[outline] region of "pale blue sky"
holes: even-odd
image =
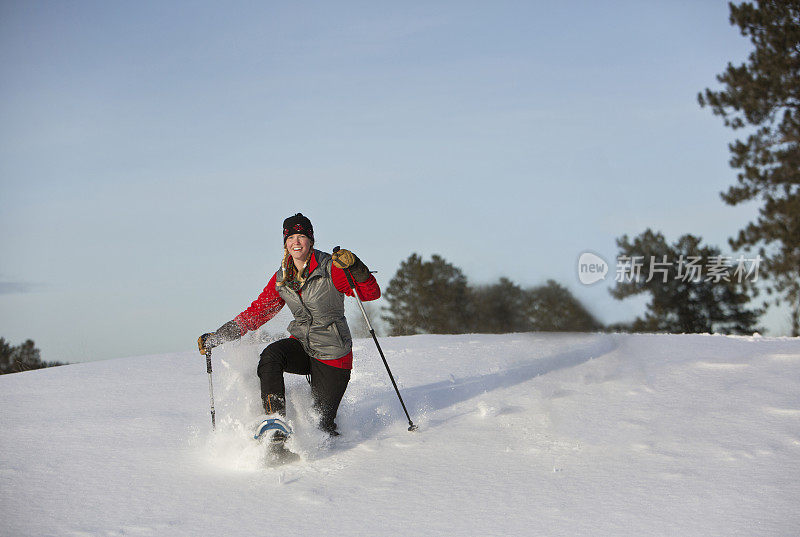
[[[250,304],[280,262],[282,219],[300,210],[312,219],[321,250],[340,244],[359,253],[385,287],[401,261],[412,253],[439,253],[480,284],[504,275],[527,287],[552,278],[566,285],[604,322],[629,320],[642,312],[642,301],[615,302],[608,293],[611,281],[586,288],[578,283],[574,262],[584,249],[614,259],[616,237],[654,227],[673,239],[690,232],[720,246],[755,214],[755,207],[726,207],[718,194],[735,180],[726,145],[735,136],[695,98],[730,61],[743,61],[750,45],[729,23],[726,1],[550,2],[5,2],[0,5],[0,252],[0,335],[14,343],[33,337],[46,359],[76,361],[190,349],[201,332],[214,329]],[[768,324],[776,334],[788,331],[788,320],[774,314]],[[286,323],[266,327],[277,333]]]

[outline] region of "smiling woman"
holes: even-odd
[[[309,375],[315,408],[319,415],[319,428],[333,436],[338,435],[335,420],[339,405],[349,382],[352,365],[352,338],[344,313],[344,295],[354,296],[348,281],[348,274],[353,280],[361,300],[375,300],[381,296],[378,284],[364,263],[350,251],[341,249],[331,254],[313,249],[314,233],[311,221],[300,212],[283,221],[284,254],[281,265],[257,299],[245,311],[213,333],[205,333],[197,340],[201,354],[215,346],[238,338],[248,331],[257,329],[275,316],[287,304],[294,317],[288,328],[291,337],[273,342],[261,354],[257,370],[261,383],[261,395],[265,415],[255,429],[255,437],[260,440],[269,439],[270,452],[275,460],[285,460],[293,458],[284,445],[291,430],[286,421],[286,401],[283,373]]]

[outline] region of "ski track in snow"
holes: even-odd
[[[213,357],[217,431],[211,434],[205,360],[194,352],[79,364],[0,377],[0,510],[1,535],[387,535],[795,535],[800,522],[796,507],[800,492],[800,339],[693,335],[543,334],[382,337],[381,343],[418,432],[412,434],[372,340],[355,341],[355,368],[337,420],[342,436],[329,443],[315,428],[306,378],[287,375],[288,414],[295,431],[289,446],[302,455],[302,462],[274,468],[264,467],[264,452],[250,437],[259,414],[259,392],[255,368],[262,345],[235,343],[215,349]]]

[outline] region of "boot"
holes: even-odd
[[[273,414],[277,414],[277,417],[286,418],[286,410],[285,397],[277,394],[267,394],[261,397],[265,411],[265,413],[269,416]]]

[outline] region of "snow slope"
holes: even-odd
[[[218,433],[211,434],[205,359],[191,352],[79,364],[0,377],[0,534],[12,536],[157,535],[162,536],[249,535],[798,535],[800,513],[800,339],[693,335],[513,334],[382,338],[382,345],[419,432],[411,433],[372,341],[356,341],[356,368],[337,420],[344,435],[329,447],[310,425],[309,390],[304,377],[286,376],[295,434],[292,442],[305,461],[277,469],[262,468],[260,451],[246,436],[258,413],[258,385],[254,370],[261,347],[236,343],[214,350]]]

